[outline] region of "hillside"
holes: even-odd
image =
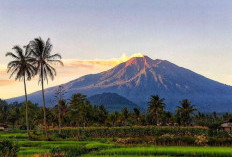
[[[88,98],[91,103],[97,105],[104,105],[107,110],[111,112],[116,111],[120,111],[124,108],[126,107],[130,110],[133,111],[134,108],[140,108],[139,106],[125,98],[115,93],[104,93],[100,94],[97,94],[92,96]]]

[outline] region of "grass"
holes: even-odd
[[[27,135],[25,131],[11,131],[9,132],[0,132],[0,139],[4,139],[7,138],[11,140],[17,140],[20,146],[20,150],[18,154],[21,157],[28,156],[32,156],[36,154],[44,153],[48,153],[52,148],[57,147],[68,147],[77,148],[84,147],[88,149],[94,148],[96,150],[87,154],[83,155],[85,157],[98,156],[96,157],[119,156],[158,156],[162,157],[179,156],[188,156],[211,157],[232,157],[232,147],[192,147],[188,146],[184,147],[176,146],[133,146],[125,146],[113,144],[110,144],[111,139],[106,139],[100,138],[96,139],[92,138],[93,139],[87,139],[84,141],[67,140],[53,141],[30,141],[27,139]]]
[[[85,156],[153,156],[157,155],[176,156],[195,156],[220,157],[232,157],[232,148],[228,147],[182,147],[174,146],[162,146],[154,147],[156,146],[152,146],[148,147],[133,147],[127,148],[129,147],[118,148],[114,148],[106,150],[102,150],[99,152],[92,153]]]

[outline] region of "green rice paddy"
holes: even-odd
[[[0,139],[4,139],[7,138],[18,142],[20,146],[20,150],[18,154],[20,157],[37,155],[40,154],[44,154],[49,153],[52,148],[59,147],[76,147],[76,149],[83,147],[90,149],[95,149],[87,154],[83,154],[82,156],[87,157],[96,156],[100,157],[101,156],[107,157],[108,156],[148,156],[160,156],[164,157],[171,156],[188,156],[211,157],[232,157],[232,147],[193,147],[187,146],[183,147],[177,146],[126,146],[118,145],[110,143],[108,139],[94,139],[83,141],[76,141],[73,139],[64,140],[56,141],[29,141],[25,132],[23,131],[16,132],[0,132]]]

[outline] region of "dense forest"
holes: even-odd
[[[176,107],[176,112],[174,113],[165,110],[165,99],[161,98],[157,95],[151,96],[149,103],[148,101],[147,112],[141,112],[137,107],[130,111],[128,108],[124,108],[119,112],[108,112],[103,105],[98,106],[90,103],[85,95],[79,94],[81,93],[74,94],[70,100],[60,99],[60,93],[54,93],[56,99],[57,97],[57,104],[52,108],[46,108],[46,113],[47,121],[49,128],[59,127],[78,127],[101,126],[145,126],[149,125],[168,126],[205,126],[209,127],[214,126],[220,127],[221,123],[231,118],[232,118],[232,114],[226,113],[221,115],[217,115],[217,113],[207,114],[198,112],[194,105],[191,105],[190,101],[186,99],[181,101],[179,106]],[[14,128],[26,129],[25,109],[25,103],[20,103],[16,102],[8,105],[6,101],[0,100],[0,123],[4,124],[8,124]],[[31,131],[36,127],[43,125],[43,108],[38,105],[39,104],[34,104],[29,101],[28,104],[28,113],[29,127]],[[62,88],[61,86],[58,88]]]

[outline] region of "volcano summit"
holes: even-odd
[[[97,74],[90,74],[61,85],[67,90],[66,98],[70,98],[75,93],[83,93],[90,97],[94,95],[108,92],[115,93],[124,97],[142,108],[146,108],[147,107],[146,103],[151,95],[157,94],[166,99],[167,109],[173,111],[182,99],[189,99],[194,104],[196,104],[198,109],[203,112],[211,112],[215,111],[220,112],[232,112],[232,87],[212,80],[187,69],[178,66],[168,61],[159,59],[153,60],[146,56],[141,57],[134,57],[127,61],[122,63],[111,69]],[[54,94],[57,87],[52,87],[45,90],[47,105],[49,105],[49,101],[54,98]],[[42,104],[41,92],[39,91],[29,95],[28,98],[33,102]],[[24,101],[24,96],[18,97],[7,100],[9,102],[17,101],[21,102]]]

